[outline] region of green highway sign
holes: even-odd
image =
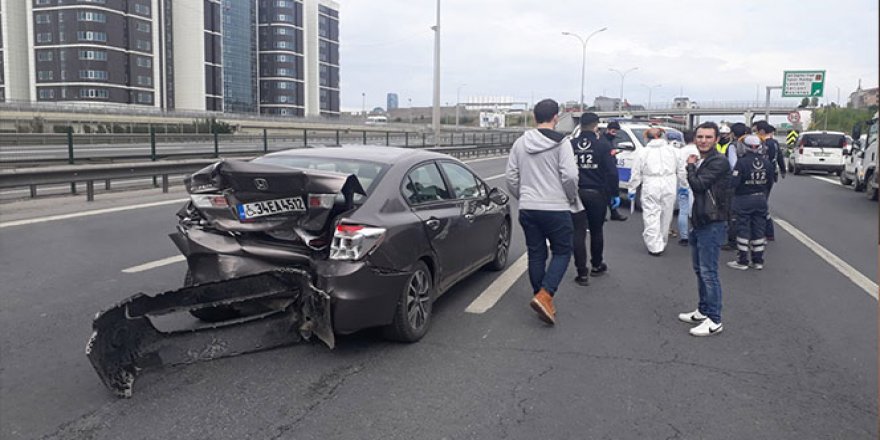
[[[824,92],[825,76],[825,70],[813,70],[811,71],[784,71],[784,78],[782,92],[782,97],[822,97]]]

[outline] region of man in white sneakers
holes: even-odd
[[[691,212],[691,222],[692,228],[689,233],[689,243],[691,247],[693,267],[697,277],[699,298],[698,308],[692,312],[679,314],[678,318],[683,322],[699,325],[689,330],[692,336],[711,336],[720,333],[723,329],[721,318],[722,298],[722,290],[718,274],[718,263],[720,247],[726,238],[726,225],[729,210],[727,194],[730,190],[731,171],[729,162],[715,147],[719,134],[719,128],[715,123],[706,122],[696,128],[695,141],[700,154],[688,156],[686,168],[688,185],[693,192],[694,201]]]

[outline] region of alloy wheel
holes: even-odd
[[[508,223],[506,221],[502,223],[501,229],[499,233],[499,238],[496,251],[496,261],[502,264],[506,263],[509,251],[510,239],[510,232]]]
[[[430,297],[430,280],[428,275],[422,269],[415,272],[410,280],[407,292],[407,314],[410,325],[413,329],[421,329],[427,322],[431,298]]]

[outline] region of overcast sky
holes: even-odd
[[[560,35],[565,31],[586,35],[605,26],[609,29],[592,37],[587,46],[585,99],[589,105],[596,95],[620,96],[620,76],[608,69],[639,68],[626,76],[624,97],[633,104],[646,104],[649,85],[663,85],[652,90],[652,102],[669,102],[681,93],[697,101],[746,101],[763,100],[767,85],[781,85],[783,70],[822,69],[827,71],[825,98],[837,102],[837,86],[844,102],[861,77],[864,88],[878,86],[878,2],[874,0],[687,1],[662,2],[643,0],[613,2],[517,0],[441,0],[441,103],[454,103],[460,84],[462,101],[475,96],[507,96],[530,103],[548,96],[561,101],[580,99],[581,45],[575,38]],[[385,107],[387,92],[397,92],[402,106],[430,106],[432,98],[433,34],[436,0],[340,0],[342,109],[360,111],[362,104],[362,93],[366,93],[366,108]],[[780,100],[777,90],[772,99]]]

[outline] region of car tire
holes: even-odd
[[[395,307],[393,322],[384,329],[385,337],[392,340],[402,342],[415,342],[421,339],[427,332],[431,322],[433,302],[433,279],[426,263],[420,260],[415,264],[414,268],[401,292]]]
[[[867,184],[857,177],[859,176],[857,175],[854,181],[854,191],[858,192],[862,192],[865,191]]]
[[[794,171],[793,164],[792,160],[790,158],[787,165],[787,170],[788,172],[792,172]]]
[[[848,178],[845,171],[839,173],[839,177],[840,183],[844,186],[848,186],[852,184],[853,180]]]
[[[800,175],[802,172],[801,168],[796,164],[794,164],[793,167],[793,171],[792,171],[794,175]]]
[[[494,257],[492,261],[486,265],[486,268],[491,271],[499,271],[504,270],[507,266],[508,261],[511,236],[511,232],[510,221],[505,218],[499,231]]]
[[[239,311],[229,306],[220,306],[216,307],[206,308],[188,311],[190,314],[201,321],[212,323],[225,321],[241,317],[242,315]],[[195,284],[191,270],[188,269],[185,276],[184,283],[184,287],[189,287]]]

